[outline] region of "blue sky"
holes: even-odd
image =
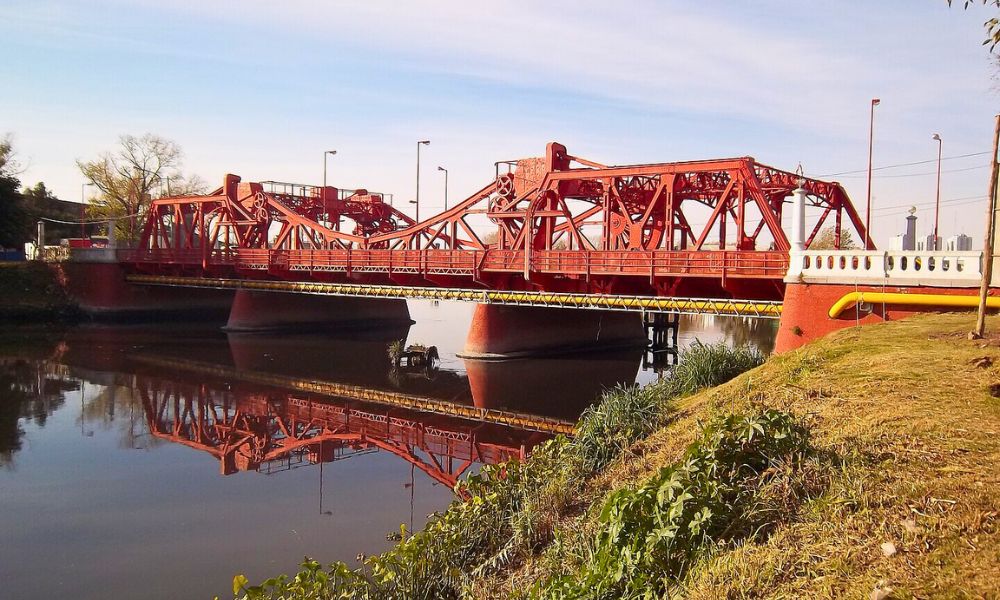
[[[423,214],[438,202],[443,184],[437,165],[449,168],[452,202],[474,192],[493,176],[493,161],[541,154],[547,141],[560,140],[575,154],[613,165],[747,155],[788,170],[801,162],[808,173],[822,175],[866,168],[869,99],[877,96],[875,166],[935,159],[934,131],[942,134],[945,157],[989,150],[993,115],[1000,107],[1000,67],[981,45],[987,9],[950,10],[944,0],[809,2],[422,2],[332,2],[95,0],[84,2],[5,0],[0,6],[0,83],[0,133],[11,131],[26,169],[23,182],[46,181],[62,198],[79,199],[82,179],[74,163],[114,147],[118,134],[152,132],[177,141],[185,150],[185,168],[214,185],[229,171],[250,180],[321,181],[323,149],[339,150],[329,164],[331,183],[345,188],[366,187],[408,199],[413,196],[415,140],[427,138],[421,188]],[[873,184],[875,240],[881,244],[901,229],[906,207],[918,205],[922,231],[931,226],[935,164],[879,171]],[[945,160],[942,182],[942,235],[961,230],[981,239],[988,157]],[[864,173],[838,176],[862,211],[865,199]]]

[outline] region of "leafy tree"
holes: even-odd
[[[987,31],[987,36],[982,45],[988,45],[991,52],[995,50],[1000,42],[1000,17],[995,17],[985,21],[984,26]],[[982,0],[982,5],[1000,9],[1000,0]],[[972,5],[977,4],[977,0],[964,0],[963,8],[967,9]],[[953,0],[948,0],[949,7],[953,4]]]
[[[94,161],[76,161],[83,175],[98,189],[98,195],[90,201],[87,209],[89,218],[118,219],[116,231],[119,239],[129,243],[137,242],[142,221],[153,197],[158,196],[169,187],[172,195],[203,192],[206,185],[197,177],[187,177],[181,173],[182,150],[176,143],[153,134],[148,133],[140,137],[125,134],[119,138],[119,148],[113,152],[104,152]]]
[[[33,187],[25,187],[22,193],[23,197],[27,200],[56,200],[57,198],[47,186],[43,182],[39,182]]]
[[[815,250],[827,250],[836,248],[836,228],[833,226],[828,226],[821,230],[814,239],[809,248]],[[853,239],[849,230],[842,228],[840,239],[840,249],[845,250],[855,249],[859,246]]]
[[[46,237],[48,240],[79,237],[81,232],[80,226],[74,223],[80,219],[80,205],[58,199],[50,189],[42,182],[38,182],[34,187],[25,187],[22,193],[23,206],[28,218],[26,225],[26,236],[31,240],[34,235],[34,223],[43,219],[49,220],[45,226]],[[88,228],[86,233],[94,233],[94,228]]]
[[[11,136],[0,137],[0,248],[20,248],[26,240],[25,231],[26,217],[19,192],[20,182],[18,175],[18,166],[15,155]]]

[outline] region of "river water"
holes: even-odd
[[[393,544],[386,537],[403,525],[420,528],[429,514],[449,505],[455,479],[485,463],[523,455],[561,423],[570,422],[608,386],[654,380],[667,370],[673,355],[661,352],[657,361],[641,350],[486,363],[458,358],[473,311],[472,304],[411,302],[412,327],[385,331],[303,335],[226,335],[217,324],[83,325],[65,329],[7,327],[0,342],[0,598],[228,598],[234,573],[243,572],[253,581],[294,570],[304,556],[353,563],[359,555],[381,552]],[[775,335],[772,321],[682,316],[678,344],[681,349],[695,340],[753,344],[769,352]],[[438,369],[394,369],[387,359],[387,345],[396,340],[437,346],[441,358]],[[496,422],[514,418],[522,426],[510,427]]]

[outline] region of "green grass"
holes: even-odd
[[[617,489],[605,500],[597,521],[597,532],[588,543],[588,561],[570,571],[550,578],[534,588],[531,597],[539,599],[584,598],[603,599],[660,597],[675,585],[709,545],[763,537],[772,529],[774,521],[792,515],[787,497],[802,499],[802,478],[793,477],[810,452],[808,429],[785,412],[765,410],[753,414],[718,417],[702,427],[700,436],[687,449],[681,460],[665,467],[637,487]],[[781,494],[767,493],[776,489],[786,490]]]

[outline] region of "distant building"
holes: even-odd
[[[945,245],[945,249],[949,251],[972,251],[972,238],[964,234],[958,234],[958,235],[947,238]]]
[[[939,246],[939,244],[935,244],[935,237],[933,234],[929,234],[921,237],[916,241],[916,246],[915,250],[922,251],[935,251]],[[940,238],[936,239],[940,242]]]

